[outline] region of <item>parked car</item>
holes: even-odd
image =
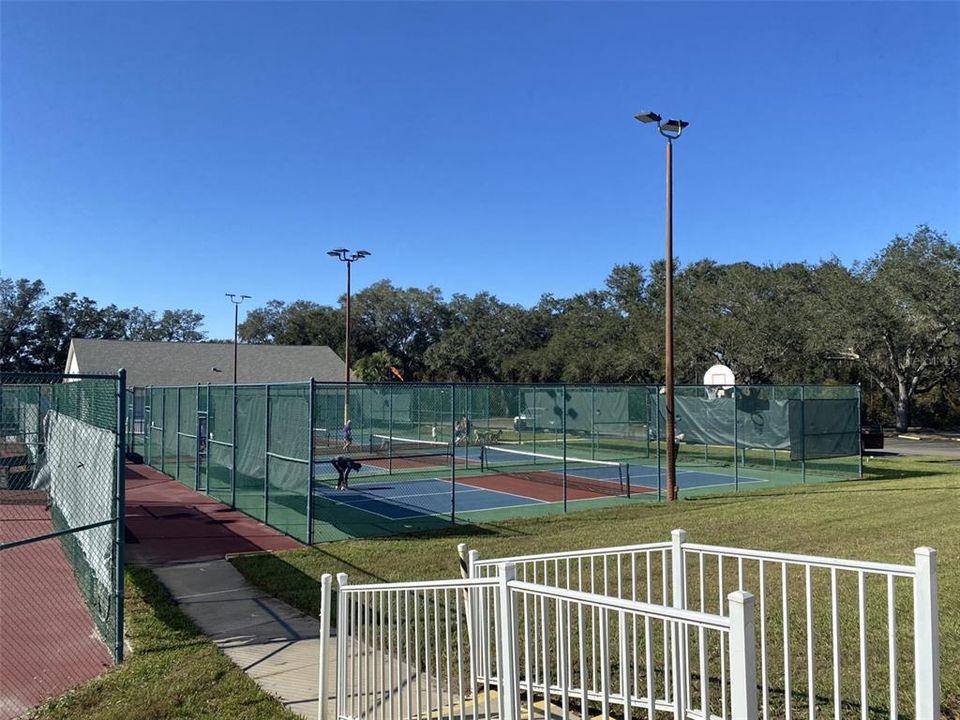
[[[870,450],[883,449],[884,445],[884,436],[882,426],[879,425],[861,426],[861,444],[863,450]]]
[[[547,410],[544,408],[531,408],[521,411],[519,415],[514,417],[513,422],[514,429],[518,431],[532,429],[535,422],[538,430],[549,430],[554,428],[558,422],[554,419],[548,419]]]

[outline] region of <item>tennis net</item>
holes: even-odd
[[[481,450],[481,467],[483,471],[508,475],[512,477],[538,483],[579,489],[596,494],[607,495],[630,495],[629,463],[559,456],[510,448],[484,446]]]
[[[423,455],[429,456],[440,455],[450,455],[452,451],[451,444],[447,442],[387,435],[371,434],[369,442],[369,451],[372,455],[388,457],[413,457]]]

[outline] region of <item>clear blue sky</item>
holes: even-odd
[[[148,309],[191,308],[203,313],[211,337],[232,336],[232,309],[223,292],[247,292],[256,307],[273,298],[335,304],[344,289],[344,269],[324,252],[339,245],[374,253],[353,269],[356,290],[385,277],[400,287],[436,285],[448,296],[488,290],[505,301],[531,305],[545,292],[565,297],[601,285],[614,263],[648,263],[663,256],[663,143],[654,129],[631,118],[642,108],[691,121],[675,152],[675,250],[683,263],[709,256],[721,262],[779,263],[839,256],[846,263],[872,256],[894,236],[925,222],[960,241],[960,3],[365,3],[2,2],[2,81],[2,275],[43,279],[53,294],[73,290],[101,302]]]

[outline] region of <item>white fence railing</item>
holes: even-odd
[[[728,595],[724,614],[713,614],[517,580],[513,563],[503,563],[494,576],[432,582],[349,585],[347,575],[338,575],[337,608],[337,716],[340,720],[431,718],[498,718],[509,720],[550,716],[550,706],[563,717],[594,715],[630,717],[637,708],[649,719],[667,714],[677,719],[730,718],[734,720],[755,720],[757,706],[753,595],[737,590]],[[668,679],[688,670],[677,663],[694,662],[687,682],[670,699]],[[324,611],[330,617],[329,576],[324,576]],[[326,697],[323,669],[326,658],[321,658],[321,698]],[[325,704],[321,701],[320,720],[326,716]]]
[[[759,705],[762,718],[869,717],[879,704],[884,717],[936,718],[939,713],[939,636],[937,602],[936,552],[929,548],[916,548],[914,566],[876,563],[687,543],[685,531],[675,530],[670,542],[484,560],[461,544],[460,549],[462,574],[475,578],[494,577],[503,563],[514,563],[519,579],[567,590],[594,592],[613,597],[723,615],[729,613],[725,600],[731,590],[748,591],[757,598],[757,634],[755,639],[760,681]],[[663,693],[665,702],[686,709],[696,673],[684,642],[676,646],[679,657],[671,657],[669,634],[661,631],[662,656],[666,658]]]

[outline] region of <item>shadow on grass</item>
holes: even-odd
[[[204,643],[205,639],[191,620],[177,606],[155,574],[147,568],[136,566],[128,566],[126,572],[126,592],[128,599],[133,599],[136,604],[143,604],[143,608],[133,608],[127,615],[128,620],[127,633],[136,654],[144,654],[179,649]]]

